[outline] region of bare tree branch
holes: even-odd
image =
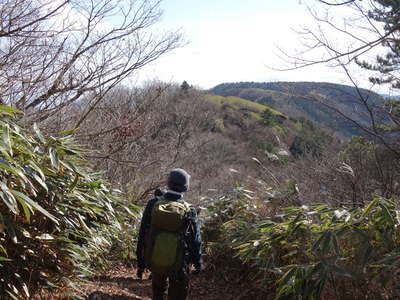
[[[27,120],[33,121],[46,119],[50,114],[82,99],[89,93],[96,96],[90,105],[95,106],[101,102],[109,90],[131,77],[144,66],[170,51],[181,45],[181,36],[179,32],[165,32],[158,36],[151,32],[152,25],[158,22],[161,15],[160,0],[129,0],[125,1],[95,0],[91,1],[65,0],[56,6],[51,2],[40,2],[24,0],[5,0],[0,5],[0,89],[2,102],[25,111]],[[89,106],[77,123],[78,127],[92,110]]]
[[[332,3],[322,0],[317,0],[320,2],[327,5],[332,6],[340,6],[349,4],[355,2],[355,0],[350,0],[343,2]]]

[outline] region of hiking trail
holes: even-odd
[[[145,273],[142,280],[136,278],[136,268],[132,267],[128,267],[121,264],[116,264],[108,271],[98,275],[88,278],[88,280],[83,281],[78,284],[79,295],[89,300],[151,300],[152,291],[151,290],[151,279],[148,278],[151,273]],[[218,299],[237,300],[246,299],[246,291],[241,287],[235,283],[229,284],[224,284],[222,280],[218,280],[216,274],[211,270],[206,270],[197,275],[190,276],[190,287],[188,300],[214,300]],[[66,300],[71,298],[66,297],[64,293],[60,292],[56,294],[43,294],[33,299],[38,300]]]

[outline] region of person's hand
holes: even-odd
[[[201,265],[200,264],[196,264],[194,265],[195,269],[196,270],[192,271],[193,276],[194,275],[198,275],[200,273],[201,269]]]
[[[138,279],[142,279],[144,271],[144,269],[140,268],[138,268],[137,271],[136,275]]]

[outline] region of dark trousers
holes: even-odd
[[[153,300],[186,300],[188,295],[189,283],[189,278],[187,274],[186,270],[173,275],[167,276],[169,275],[163,275],[152,273],[152,280]]]

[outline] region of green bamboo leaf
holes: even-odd
[[[34,169],[39,175],[44,182],[45,180],[45,176],[42,170],[34,161],[30,160],[28,161],[28,165]]]
[[[6,291],[9,296],[13,299],[16,300],[20,300],[19,297],[18,292],[14,285],[12,287],[15,289],[16,293],[12,293],[14,292],[8,290]]]
[[[34,131],[39,139],[43,144],[46,144],[46,140],[45,137],[44,137],[36,123],[34,123],[33,127]]]
[[[278,286],[282,286],[284,285],[292,278],[295,273],[297,269],[296,266],[295,266],[291,268],[276,282],[280,285]]]
[[[43,234],[36,236],[35,237],[36,239],[49,241],[54,240],[54,237],[51,235],[47,233],[43,233]]]
[[[88,183],[89,186],[93,188],[100,188],[103,183],[102,181],[92,181]]]
[[[385,218],[388,222],[389,223],[392,225],[396,224],[395,223],[395,221],[392,214],[391,213],[388,207],[384,203],[380,203],[380,206],[382,209],[383,214]]]
[[[3,187],[0,188],[2,188],[4,192],[0,191],[0,197],[12,213],[16,215],[19,215],[19,211],[17,202],[13,195],[6,191],[4,191]],[[2,185],[1,182],[0,184]]]
[[[308,270],[306,273],[305,277],[307,278],[311,278],[315,275],[313,274],[320,273],[323,269],[324,271],[325,266],[322,262],[318,262],[310,268]]]
[[[3,252],[7,257],[8,255],[6,248],[3,247],[5,246],[0,245],[0,249],[2,253]]]
[[[37,175],[33,173],[32,176],[48,193],[48,188],[46,184],[42,179],[42,178]]]
[[[5,262],[10,262],[14,260],[4,257],[0,256],[0,262],[4,261]]]
[[[366,207],[361,215],[363,217],[364,217],[371,211],[374,206],[376,206],[376,205],[379,200],[379,198],[375,198],[377,199],[372,200],[367,207]]]
[[[58,175],[57,173],[52,170],[48,168],[47,168],[43,170],[44,175],[46,176],[57,177]]]
[[[304,221],[300,222],[292,229],[293,234],[294,233],[296,233],[300,228],[304,228],[304,223],[303,223]]]
[[[313,208],[317,211],[321,211],[327,209],[327,206],[325,205],[319,205]]]
[[[19,198],[26,202],[33,208],[39,211],[44,215],[50,219],[55,223],[58,225],[59,223],[57,219],[55,217],[42,207],[36,202],[24,194],[20,192],[13,190],[11,190],[11,193],[17,198]]]
[[[49,150],[49,154],[52,166],[56,169],[58,169],[60,165],[60,161],[59,156],[57,152],[54,148],[50,147]]]
[[[121,207],[130,215],[134,217],[136,217],[140,214],[139,213],[138,211],[134,212],[132,212],[132,210],[128,207],[124,205],[124,206]]]
[[[11,124],[11,129],[13,133],[14,134],[18,136],[22,141],[26,143],[25,151],[28,147],[29,149],[32,145],[31,144],[31,140],[26,136],[22,133],[21,129],[18,125],[14,124]]]
[[[281,257],[283,258],[287,258],[299,253],[299,251],[298,250],[295,250],[291,251],[285,255]]]
[[[21,286],[26,296],[29,298],[30,296],[27,286],[25,282],[23,282],[21,275],[17,273],[14,273],[14,276],[17,280]]]
[[[79,182],[79,176],[76,172],[75,177],[73,182],[69,187],[69,193],[71,193],[77,185]]]
[[[62,136],[71,136],[78,131],[78,128],[74,128],[72,129],[64,130],[59,132],[59,135]]]
[[[324,238],[324,234],[321,234],[321,236],[319,238],[314,244],[312,248],[312,252],[317,252],[319,250],[320,246],[321,243]]]
[[[31,211],[33,214],[33,211],[30,205],[28,204],[23,200],[19,197],[16,197],[18,201],[22,207],[24,212],[25,217],[28,223],[30,223]]]
[[[81,173],[76,166],[76,165],[69,161],[60,161],[61,165],[62,165],[68,169],[80,175],[80,176],[85,177],[84,174]]]
[[[13,156],[13,151],[11,143],[10,133],[10,129],[9,124],[6,124],[3,128],[2,137],[2,141],[6,147],[6,150],[11,154],[9,155]]]
[[[234,249],[238,250],[241,249],[246,248],[251,246],[251,243],[244,243],[242,244],[241,244],[235,247]]]
[[[299,215],[298,213],[297,216],[291,221],[289,222],[292,224],[296,224],[300,219],[303,215],[300,211]]]
[[[27,298],[30,298],[30,294],[27,286],[25,282],[21,282],[22,287],[25,294]]]
[[[3,161],[0,161],[0,169],[2,169],[12,173],[13,174],[19,177],[26,183],[29,181],[22,171],[14,167]]]
[[[22,233],[24,237],[28,238],[32,238],[31,234],[26,229],[22,228],[21,230],[21,234]]]
[[[81,225],[83,229],[87,231],[88,233],[92,235],[93,234],[89,227],[88,227],[83,219],[83,217],[79,214],[78,213],[78,218]]]
[[[1,146],[1,142],[0,145],[0,149],[1,157],[2,157],[10,161],[12,161],[12,158],[8,152],[2,147]]]
[[[275,225],[275,223],[271,221],[266,221],[268,222],[264,222],[258,225],[258,228],[262,229],[265,228],[269,228]]]
[[[4,113],[9,115],[18,114],[23,114],[23,112],[15,108],[5,105],[0,105],[0,113]]]

